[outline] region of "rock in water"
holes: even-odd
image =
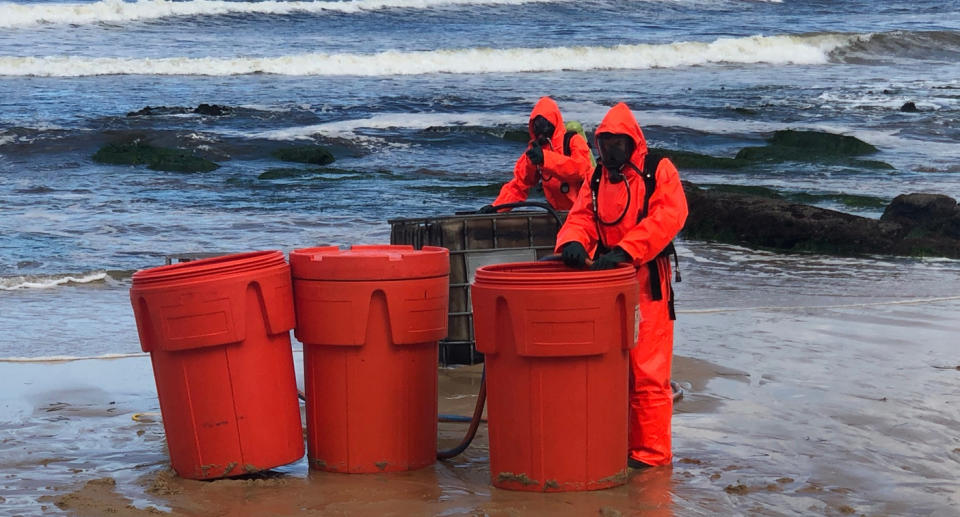
[[[319,165],[325,165],[336,161],[333,155],[327,148],[320,146],[313,145],[309,146],[300,146],[278,149],[273,152],[272,155],[282,161],[302,163],[307,163]]]
[[[852,254],[928,255],[960,258],[960,211],[955,200],[946,196],[927,194],[911,194],[899,196],[887,208],[880,220],[868,218],[791,202],[783,199],[719,190],[708,190],[683,182],[690,212],[682,233],[687,238],[718,241],[762,248],[847,255]]]
[[[128,141],[108,144],[99,149],[92,158],[95,162],[118,165],[146,165],[153,170],[190,173],[197,172],[207,172],[217,169],[220,165],[201,157],[195,156],[184,150],[151,146],[138,139]]]
[[[960,207],[955,199],[945,195],[914,193],[897,196],[887,207],[880,220],[899,224],[907,229],[913,238],[928,238],[934,235],[941,235],[960,240]]]
[[[903,104],[900,109],[901,112],[917,112],[919,111],[915,103],[911,101]]]
[[[197,106],[193,111],[195,113],[210,116],[222,116],[230,114],[231,108],[227,106],[206,104],[205,103]]]
[[[854,160],[853,157],[860,156],[877,152],[877,148],[852,136],[813,131],[782,130],[774,133],[767,146],[759,147],[747,147],[740,150],[736,156],[737,160],[780,162],[790,161],[816,163],[844,163],[854,166],[876,169],[894,169],[887,163],[870,160]]]

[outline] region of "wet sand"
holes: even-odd
[[[477,515],[508,516],[531,515],[956,515],[960,502],[960,350],[957,326],[960,300],[913,304],[879,304],[845,308],[737,309],[680,314],[673,378],[685,388],[685,397],[674,409],[674,466],[633,472],[625,486],[596,492],[539,494],[491,488],[485,424],[463,456],[418,471],[393,474],[345,475],[309,471],[304,460],[255,477],[205,482],[180,479],[170,471],[158,409],[148,357],[53,363],[0,363],[4,388],[0,401],[0,515],[35,515],[62,512],[74,515]],[[440,370],[440,413],[471,414],[480,378],[479,366]],[[453,447],[467,428],[465,424],[441,423],[439,447]]]

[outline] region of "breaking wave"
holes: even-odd
[[[150,355],[147,353],[110,353],[97,356],[77,356],[61,355],[33,357],[18,356],[6,357],[0,357],[0,363],[36,363],[59,362],[66,362],[88,360],[101,360],[120,359],[132,357],[144,357]]]
[[[102,75],[165,75],[226,76],[258,73],[303,76],[321,76],[344,75],[368,76],[411,75],[438,73],[465,74],[668,68],[715,64],[769,64],[778,65],[799,64],[812,65],[829,63],[831,52],[857,41],[871,38],[870,34],[834,34],[764,36],[760,35],[740,38],[721,38],[711,42],[688,41],[665,44],[636,44],[632,45],[494,49],[478,48],[419,51],[389,51],[371,54],[345,53],[332,54],[316,53],[275,57],[211,58],[172,57],[143,59],[60,56],[36,57],[0,57],[0,76],[74,77]]]
[[[8,291],[32,289],[47,289],[70,284],[89,284],[121,279],[129,273],[123,272],[115,272],[116,277],[105,271],[97,271],[97,272],[44,275],[31,275],[0,277],[0,291]]]
[[[0,20],[0,28],[22,27],[43,24],[87,24],[153,20],[170,17],[193,16],[215,16],[231,14],[258,14],[281,15],[296,13],[354,13],[392,9],[423,9],[478,5],[516,5],[532,3],[559,3],[563,0],[358,0],[336,1],[279,1],[243,2],[216,0],[173,1],[169,0],[142,0],[134,2],[127,2],[120,0],[103,0],[92,3],[50,3],[27,5],[12,3],[0,3],[4,15]]]

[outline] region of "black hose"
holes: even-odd
[[[472,423],[472,416],[459,415],[451,414],[438,414],[438,421],[442,423]],[[486,419],[482,419],[480,423],[486,423]]]
[[[553,207],[547,203],[534,201],[521,201],[519,202],[506,203],[499,205],[492,205],[491,210],[497,211],[501,209],[510,209],[522,207],[535,207],[542,208],[549,212],[555,219],[558,226],[563,226],[563,221],[559,215]]]
[[[683,399],[684,395],[684,391],[678,383],[674,381],[670,381],[670,385],[673,393],[672,394],[673,402],[676,403]]]
[[[470,426],[466,434],[460,443],[455,447],[451,449],[438,451],[437,456],[438,461],[452,458],[462,453],[471,443],[482,419],[482,415],[486,396],[485,373],[485,368],[484,366],[478,397],[473,416],[470,422]]]

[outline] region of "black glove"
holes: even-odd
[[[541,147],[537,144],[533,144],[526,152],[527,157],[533,164],[538,165],[544,165],[544,160],[543,151]]]
[[[581,243],[575,241],[571,241],[563,245],[561,249],[561,254],[563,262],[569,267],[583,268],[588,257],[587,251]]]
[[[592,270],[603,270],[615,268],[620,263],[632,261],[632,257],[620,247],[616,247],[609,252],[598,257],[593,263],[591,267]]]
[[[477,213],[482,214],[492,214],[497,212],[497,211],[492,204],[489,204],[482,207],[478,210],[477,209]]]

